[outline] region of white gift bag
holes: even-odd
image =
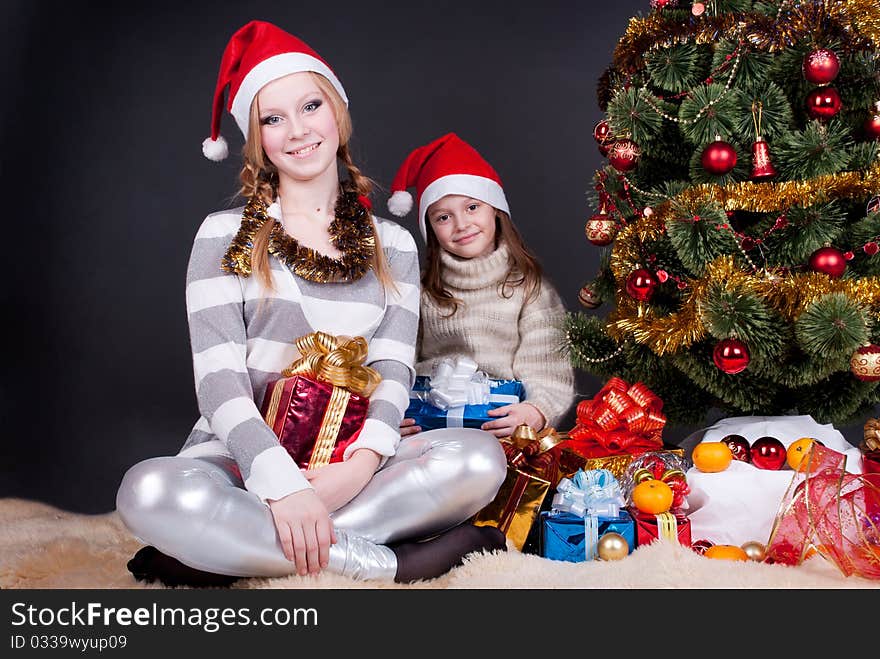
[[[693,541],[706,539],[716,544],[740,545],[749,541],[768,542],[779,506],[795,472],[786,465],[779,471],[760,469],[749,463],[734,460],[725,471],[707,474],[691,466],[686,475],[690,490],[687,500],[687,513],[690,521]],[[695,443],[721,440],[728,435],[737,434],[746,438],[750,444],[760,437],[773,435],[786,447],[801,437],[812,437],[822,442],[826,447],[843,453],[847,457],[846,470],[851,473],[861,473],[860,453],[857,447],[852,446],[832,424],[817,424],[810,415],[797,416],[749,416],[724,418],[699,433]]]

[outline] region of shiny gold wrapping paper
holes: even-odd
[[[579,468],[585,471],[599,469],[608,469],[618,480],[622,479],[627,467],[639,454],[623,454],[592,458],[586,458],[567,448],[563,447],[559,454],[559,477],[571,477]],[[662,452],[668,452],[684,457],[684,449],[676,447],[672,448],[664,448]]]
[[[507,475],[494,500],[475,516],[473,523],[478,526],[494,526],[500,529],[518,550],[522,550],[531,529],[540,512],[541,507],[551,485],[550,481],[508,466]]]

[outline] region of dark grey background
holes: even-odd
[[[221,53],[231,33],[252,18],[272,21],[303,38],[329,61],[348,91],[355,128],[353,152],[359,166],[382,186],[374,198],[380,215],[394,171],[410,149],[453,130],[474,145],[500,172],[515,220],[571,310],[578,309],[577,290],[596,273],[600,251],[582,237],[592,173],[602,163],[591,130],[601,116],[594,88],[631,16],[648,11],[649,0],[508,2],[232,2],[60,3],[5,0],[0,40],[4,103],[0,103],[0,171],[6,202],[3,260],[8,265],[3,292],[7,335],[2,386],[3,439],[0,450],[0,495],[42,500],[75,512],[112,511],[118,482],[127,467],[144,458],[177,451],[197,417],[184,305],[184,272],[194,232],[206,213],[234,204],[241,137],[228,113],[222,123],[233,155],[221,165],[203,159],[200,143],[209,133],[211,102]],[[602,383],[579,372],[579,395],[590,398]],[[667,428],[666,438],[675,443],[694,429]],[[412,216],[404,224],[418,236]],[[848,438],[860,434],[861,427],[846,430]]]

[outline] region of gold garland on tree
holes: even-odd
[[[832,279],[820,273],[808,272],[781,276],[765,270],[749,273],[736,266],[732,256],[722,256],[707,265],[702,277],[683,280],[689,285],[678,311],[659,317],[649,306],[635,300],[619,289],[616,310],[609,315],[606,331],[618,342],[628,339],[647,346],[658,356],[689,347],[706,336],[707,332],[701,318],[700,306],[708,294],[710,284],[723,285],[728,290],[753,295],[764,300],[788,320],[793,320],[808,306],[829,293],[840,292],[866,306],[876,308],[880,305],[880,277],[865,277],[858,280]],[[611,256],[610,267],[617,281],[624,281],[629,274],[641,266],[641,243],[662,238],[668,221],[674,221],[673,207],[678,204],[691,208],[712,202],[725,209],[758,212],[778,211],[793,205],[809,206],[830,199],[863,197],[880,190],[880,163],[876,163],[865,172],[847,172],[816,177],[808,180],[767,183],[740,182],[724,186],[709,184],[696,186],[655,207],[651,216],[623,227],[618,234]]]

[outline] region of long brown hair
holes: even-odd
[[[530,300],[537,296],[540,291],[543,269],[534,254],[527,247],[521,235],[507,213],[496,209],[495,248],[503,241],[507,244],[509,251],[509,267],[505,278],[499,285],[498,293],[501,297],[510,298],[517,287],[524,286],[525,300]],[[441,247],[431,226],[426,217],[426,229],[427,241],[425,264],[421,280],[423,290],[440,306],[450,309],[449,317],[454,315],[463,301],[454,297],[445,286],[442,278]]]
[[[255,98],[250,110],[248,135],[243,148],[243,165],[239,176],[241,183],[239,194],[247,199],[256,195],[269,206],[277,196],[278,176],[277,169],[267,157],[262,147],[258,106]],[[352,160],[348,146],[353,132],[351,116],[345,103],[330,82],[320,74],[307,72],[328,100],[335,114],[339,135],[338,159],[348,171],[349,179],[342,185],[368,198],[373,189],[373,181],[362,173]],[[274,289],[269,261],[268,248],[273,222],[265,222],[255,235],[251,260],[252,270],[268,291]],[[377,277],[385,288],[394,288],[394,282],[376,230],[375,224],[372,220],[375,243],[372,267]]]

